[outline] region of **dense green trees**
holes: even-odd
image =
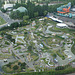
[[[17,2],[16,5],[14,7],[15,9],[21,6],[22,6],[24,7],[27,8],[28,12],[27,14],[29,16],[29,18],[34,18],[38,16],[45,16],[49,11],[51,13],[57,12],[57,8],[63,4],[51,5],[51,6],[48,6],[48,3],[45,4],[46,5],[40,6],[40,5],[38,5],[37,6],[34,3],[28,2],[27,4],[18,4]],[[14,17],[19,19],[22,19],[24,15],[25,16],[25,13],[19,13],[18,11],[15,13],[15,12],[12,12],[10,16],[12,16],[13,19]],[[68,3],[69,1],[72,2],[72,7],[75,4],[75,0],[68,0],[68,1],[66,1]],[[57,1],[57,0],[54,0],[54,1]],[[62,0],[59,1],[62,1]],[[13,15],[13,16],[12,16]],[[19,15],[19,16],[18,16]]]
[[[27,73],[23,73],[13,74],[16,75],[63,75],[75,72],[75,68],[72,68],[63,70],[55,71],[51,71],[51,70],[47,72],[48,71],[44,72],[37,72]]]
[[[6,13],[7,10],[6,10],[2,8],[1,7],[1,11],[4,13]]]
[[[20,65],[21,69],[21,70],[26,68],[26,63],[21,63],[21,67]]]
[[[23,16],[23,20],[28,20],[29,18],[29,16]]]
[[[21,12],[17,10],[18,11],[12,11],[10,15],[11,18],[16,19],[22,19],[23,17],[23,16],[27,15],[27,12]]]
[[[28,46],[28,51],[32,51],[32,46]]]
[[[38,17],[38,12],[35,12],[34,15],[34,17]]]
[[[25,21],[23,21],[19,23],[17,22],[12,23],[10,26],[6,26],[1,28],[0,31],[8,29],[6,30],[10,29],[8,30],[13,30],[15,28],[22,27],[20,26],[25,26],[29,24],[29,22],[27,21],[23,22]],[[3,32],[2,35],[4,34]]]
[[[59,66],[54,69],[56,70],[64,70],[66,68],[63,66]]]
[[[37,6],[34,4],[30,2],[26,3],[28,4],[19,4],[17,3],[14,7],[15,9],[21,6],[25,7],[25,9],[26,7],[28,11],[27,16],[28,14],[29,18],[34,18],[38,16],[43,16],[47,15],[48,12],[53,13],[51,12],[56,12],[56,8],[60,6],[62,4],[48,6],[48,2],[47,4],[42,6],[38,5]],[[24,14],[25,15],[22,14],[17,11],[18,12],[12,12],[10,16],[12,17],[10,18],[16,18],[14,17],[22,19],[23,17],[24,16],[26,15]],[[20,16],[17,16],[18,15]],[[21,15],[22,15],[22,16],[21,17]]]
[[[5,65],[10,68],[11,68],[12,63],[10,61],[9,64]]]
[[[55,59],[57,56],[54,52],[52,55]]]
[[[13,70],[16,70],[20,67],[16,65],[15,65],[13,68]]]
[[[3,32],[0,33],[0,34],[12,42],[15,43],[15,39],[12,38],[12,35],[7,34],[5,31]],[[6,29],[8,27],[5,27],[1,29]]]

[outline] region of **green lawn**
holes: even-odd
[[[5,21],[1,16],[0,18],[0,25],[7,23]]]

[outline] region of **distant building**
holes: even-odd
[[[14,5],[16,4],[6,4],[2,7],[6,10],[7,9],[8,10],[12,10]]]
[[[75,28],[75,24],[71,22],[65,22],[66,25],[67,23],[68,27],[73,28]]]
[[[1,0],[2,2],[11,3],[23,3],[21,2],[26,3],[29,1],[32,2],[39,2],[44,1],[42,0]],[[47,1],[47,0],[43,0],[45,1]]]

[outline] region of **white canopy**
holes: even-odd
[[[57,26],[60,27],[67,27],[67,25],[63,23],[57,23]]]

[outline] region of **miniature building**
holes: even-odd
[[[55,27],[62,28],[66,28],[68,26],[66,24],[62,23],[57,23],[57,26]]]

